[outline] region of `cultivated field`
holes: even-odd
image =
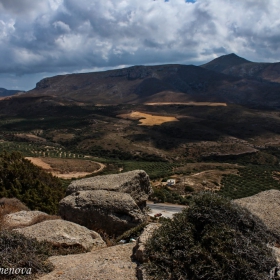
[[[136,111],[135,111],[128,114],[122,114],[117,116],[125,119],[138,120],[139,120],[140,124],[138,125],[149,126],[160,125],[167,122],[171,122],[178,121],[178,119],[174,117],[170,116],[166,116],[154,115],[149,114]]]
[[[29,160],[34,164],[53,174],[55,176],[65,179],[78,178],[102,171],[105,167],[105,165],[101,163],[95,162],[88,160],[68,159],[48,158],[25,157]]]

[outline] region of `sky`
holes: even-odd
[[[102,71],[136,65],[176,64],[189,64],[200,65],[222,55],[233,53],[252,61],[261,62],[280,62],[280,0],[188,0],[63,0],[0,0],[0,86],[9,89],[29,90],[35,87],[36,83],[43,78],[60,74]]]

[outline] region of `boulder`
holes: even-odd
[[[280,210],[280,191],[276,190],[270,190],[262,192],[252,196],[234,200],[234,203],[236,203],[240,206],[245,208],[254,215],[258,217],[275,236],[280,237],[280,214],[279,216]]]
[[[137,267],[137,271],[136,272],[138,280],[146,280],[150,279],[148,277],[144,266],[143,263],[147,262],[147,260],[145,256],[145,245],[147,241],[152,235],[154,231],[160,227],[160,224],[154,223],[149,223],[144,229],[142,233],[137,240],[135,247],[133,249],[133,257],[140,263]]]
[[[133,255],[135,259],[141,263],[147,262],[146,261],[144,252],[145,250],[145,245],[147,241],[152,235],[154,231],[158,228],[159,228],[160,224],[154,223],[150,223],[145,227],[143,232],[139,237],[133,250]]]
[[[133,199],[129,194],[105,190],[88,190],[86,191],[79,191],[71,194],[60,201],[60,214],[62,218],[76,223],[85,226],[90,229],[97,230],[101,229],[110,234],[120,234],[129,229],[138,225],[146,220],[146,216],[141,210]]]
[[[133,243],[123,245],[113,246],[101,249],[96,252],[91,252],[80,254],[60,256],[54,256],[49,258],[49,261],[54,265],[55,269],[51,272],[38,278],[41,280],[108,280],[137,280],[136,273],[136,268],[137,264],[131,260],[131,258]]]
[[[99,234],[84,227],[68,221],[60,220],[48,220],[31,226],[19,229],[14,230],[26,236],[35,238],[39,241],[46,241],[50,243],[55,246],[74,247],[74,246],[81,247],[87,251],[106,246]]]
[[[17,212],[5,215],[3,219],[3,225],[5,225],[1,228],[8,229],[15,228],[24,227],[28,226],[32,224],[37,223],[36,220],[41,219],[47,218],[49,215],[43,212],[39,211],[20,211],[18,212]]]
[[[117,174],[98,176],[83,179],[74,181],[68,186],[66,194],[69,195],[78,191],[101,190],[105,190],[130,194],[130,195],[141,209],[146,206],[146,202],[149,196],[153,192],[150,184],[149,177],[145,171],[141,170],[135,170],[133,171]]]

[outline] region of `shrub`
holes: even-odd
[[[49,244],[43,242],[39,242],[35,239],[27,238],[23,235],[19,233],[11,231],[0,231],[0,268],[31,268],[31,274],[29,275],[27,274],[23,276],[18,275],[16,279],[35,279],[35,274],[47,273],[53,270],[53,265],[46,260],[51,254],[51,249]],[[1,279],[15,279],[16,275],[1,275]]]
[[[194,192],[194,188],[188,185],[184,187],[186,188],[184,189],[186,193],[187,192]]]
[[[176,280],[180,279],[223,280],[234,280],[238,279],[255,280],[260,280],[269,279],[269,273],[277,264],[273,256],[271,251],[266,244],[275,241],[273,236],[269,233],[264,225],[247,211],[232,203],[227,199],[212,193],[202,193],[193,197],[189,208],[185,209],[182,213],[176,214],[173,220],[167,220],[163,224],[153,235],[148,241],[146,245],[146,253],[148,262],[145,266],[150,279],[172,279]]]
[[[50,214],[54,214],[57,213],[58,207],[58,203],[65,195],[65,188],[61,183],[59,179],[46,172],[41,168],[34,165],[28,160],[24,158],[20,153],[16,152],[10,154],[5,152],[0,155],[0,197],[8,197],[10,198],[15,197],[27,205],[31,210],[40,210]]]

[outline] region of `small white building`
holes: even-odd
[[[170,186],[172,186],[176,184],[176,180],[174,179],[168,179],[167,181],[167,185]]]

